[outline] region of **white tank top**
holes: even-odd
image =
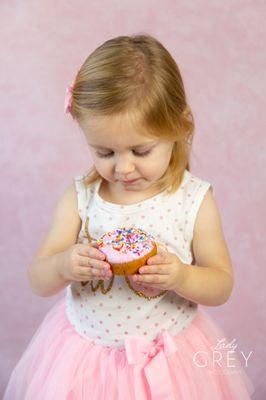
[[[149,340],[155,339],[162,329],[166,329],[171,335],[176,335],[190,323],[197,313],[198,304],[184,298],[172,291],[165,291],[145,288],[139,283],[133,282],[130,276],[127,282],[124,276],[115,275],[110,289],[106,291],[112,279],[101,281],[96,280],[83,286],[80,282],[72,282],[66,289],[66,313],[70,322],[78,333],[85,338],[89,338],[97,344],[113,347],[123,347],[125,338],[129,335],[143,335]],[[99,196],[98,191],[102,178],[86,187],[84,183],[85,175],[74,177],[78,199],[78,208],[82,224],[77,243],[88,243],[92,240],[96,240],[105,233],[121,226],[133,225],[146,231],[154,236],[157,244],[167,251],[175,253],[184,264],[193,264],[192,244],[193,232],[196,216],[203,198],[211,184],[193,175],[186,169],[181,184],[177,191],[169,196],[165,191],[143,201],[134,204],[124,205],[115,204],[104,200]]]

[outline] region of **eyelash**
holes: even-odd
[[[150,150],[146,151],[142,153],[139,153],[135,152],[135,155],[139,157],[143,157],[147,155],[152,151]],[[112,153],[104,154],[102,154],[98,152],[96,152],[99,157],[102,158],[108,158],[112,156]]]

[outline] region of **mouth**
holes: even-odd
[[[139,181],[140,178],[136,178],[138,179],[127,181],[120,181],[124,184],[133,184],[138,181]]]

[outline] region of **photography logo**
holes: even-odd
[[[240,363],[240,358],[242,358],[245,368],[247,368],[251,358],[253,351],[246,352],[242,351],[237,351],[238,346],[235,337],[231,342],[227,342],[226,338],[222,338],[217,340],[216,346],[211,346],[209,351],[203,350],[198,350],[193,356],[193,362],[196,367],[201,368],[205,368],[207,372],[214,374],[220,374],[237,373],[241,371],[242,367]]]

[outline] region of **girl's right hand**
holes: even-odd
[[[104,261],[106,257],[105,254],[98,250],[98,246],[96,241],[92,241],[91,243],[87,244],[76,244],[72,245],[69,249],[64,252],[63,262],[59,268],[59,272],[63,277],[65,279],[71,281],[91,281],[94,279],[109,279],[112,275],[110,264]]]

